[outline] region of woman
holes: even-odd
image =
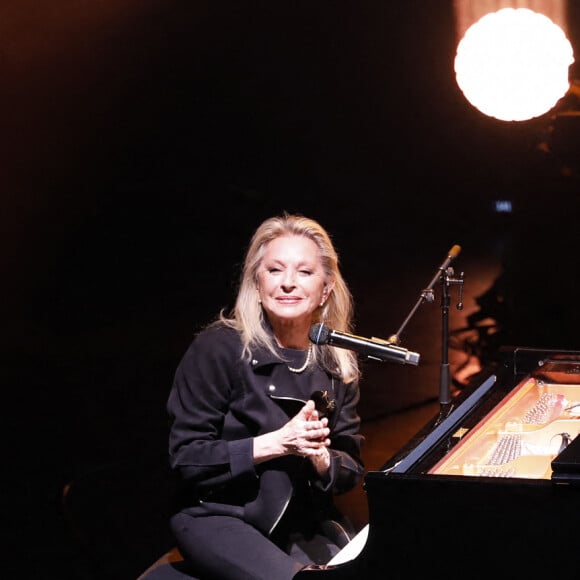
[[[359,366],[354,352],[309,342],[310,326],[321,321],[338,331],[350,331],[353,307],[351,294],[339,270],[338,257],[328,234],[317,221],[298,215],[283,215],[265,220],[254,233],[246,255],[235,307],[228,317],[224,313],[196,336],[177,368],[167,407],[171,420],[169,449],[171,467],[179,472],[182,485],[179,510],[170,521],[180,551],[195,576],[204,580],[289,580],[306,565],[326,563],[349,539],[348,523],[336,509],[332,496],[354,489],[365,471],[359,452],[364,438],[359,433],[360,420],[356,408],[359,398]]]

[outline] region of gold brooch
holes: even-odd
[[[316,410],[318,411],[320,418],[324,417],[331,412],[335,408],[336,404],[334,399],[330,399],[329,394],[327,390],[318,390],[313,392],[310,398],[314,401]]]

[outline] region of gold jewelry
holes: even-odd
[[[330,412],[334,410],[336,406],[335,400],[330,398],[328,390],[317,390],[312,393],[310,397],[315,403],[315,407],[319,414],[320,419],[325,416]]]
[[[306,358],[304,363],[301,367],[297,368],[291,367],[287,365],[287,367],[290,372],[298,374],[303,372],[308,366],[311,360],[313,347],[310,345],[307,351],[307,353]]]

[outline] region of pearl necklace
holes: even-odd
[[[304,363],[301,367],[297,368],[294,368],[287,365],[287,367],[290,372],[298,374],[303,372],[308,366],[311,360],[313,347],[310,345],[307,351],[306,359]]]

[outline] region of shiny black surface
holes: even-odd
[[[437,415],[430,421],[380,469],[366,474],[364,486],[369,500],[369,521],[368,538],[357,557],[350,561],[321,570],[300,572],[295,578],[302,580],[315,577],[332,579],[363,578],[408,578],[431,574],[434,569],[453,570],[457,573],[474,574],[483,566],[501,566],[501,574],[535,577],[570,578],[575,574],[576,564],[567,558],[547,558],[546,554],[574,553],[576,524],[570,516],[580,508],[580,487],[574,479],[532,479],[517,477],[505,478],[430,474],[429,470],[455,446],[454,434],[459,425],[468,429],[484,419],[488,412],[501,403],[527,372],[543,372],[544,361],[557,360],[576,362],[579,352],[560,353],[535,349],[517,349],[505,352],[504,362],[496,368],[497,380],[476,397],[483,385],[474,385],[458,397],[456,411],[461,416],[453,418],[453,410],[443,421]],[[533,358],[542,366],[528,367]],[[422,451],[413,457],[417,448]]]

